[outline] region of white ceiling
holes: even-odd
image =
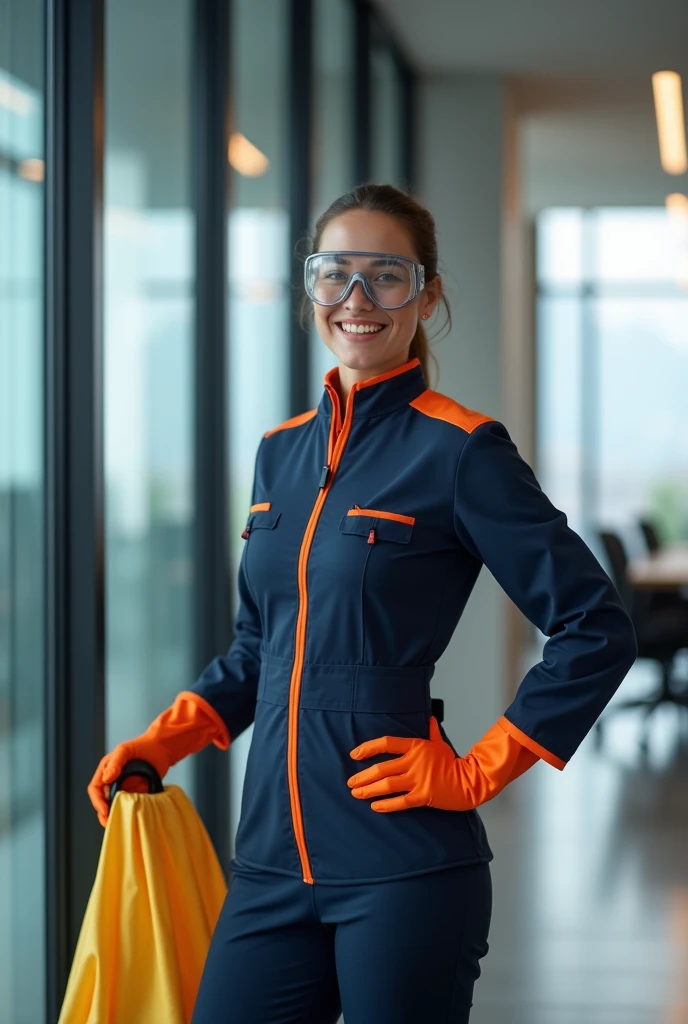
[[[660,163],[650,74],[661,69],[677,70],[684,77],[684,96],[688,102],[688,0],[375,0],[376,5],[422,79],[432,75],[495,74],[509,78],[520,109],[523,197],[525,210],[532,214],[547,205],[660,205],[669,191],[688,191],[688,175],[672,176],[663,173]]]
[[[584,78],[646,78],[654,71],[665,67],[688,73],[688,0],[374,0],[376,5],[417,70],[427,73],[480,71],[506,74]]]

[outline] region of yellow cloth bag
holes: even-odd
[[[210,941],[228,888],[211,841],[191,801],[179,786],[171,785],[158,794],[119,792],[110,809],[94,884],[82,924],[58,1024],[189,1024]]]

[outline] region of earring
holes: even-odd
[[[429,316],[429,314],[423,314],[422,317],[423,320],[427,320]]]

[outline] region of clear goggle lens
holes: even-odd
[[[334,305],[346,299],[358,279],[369,298],[377,305],[387,309],[398,308],[415,300],[424,284],[424,268],[409,258],[386,253],[336,252],[327,251],[313,254],[307,258],[305,268],[305,290],[310,299],[322,305]]]

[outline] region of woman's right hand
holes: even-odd
[[[151,763],[162,779],[168,767],[162,750],[149,740],[146,743],[145,734],[135,740],[122,742],[102,758],[87,788],[88,795],[97,814],[100,825],[106,827],[109,813],[109,787],[119,776],[123,768],[128,761],[141,758]],[[122,791],[146,793],[149,787],[145,779],[135,776],[131,776],[122,783]]]
[[[169,768],[183,758],[202,749],[212,742],[222,750],[229,748],[230,738],[226,724],[210,704],[193,691],[184,691],[177,696],[173,705],[162,712],[141,736],[120,744],[102,758],[87,789],[88,795],[102,825],[106,827],[109,811],[109,785],[117,779],[126,763],[131,760],[141,759],[151,763],[162,780]],[[148,792],[148,782],[134,775],[124,781],[122,789],[129,792]]]

